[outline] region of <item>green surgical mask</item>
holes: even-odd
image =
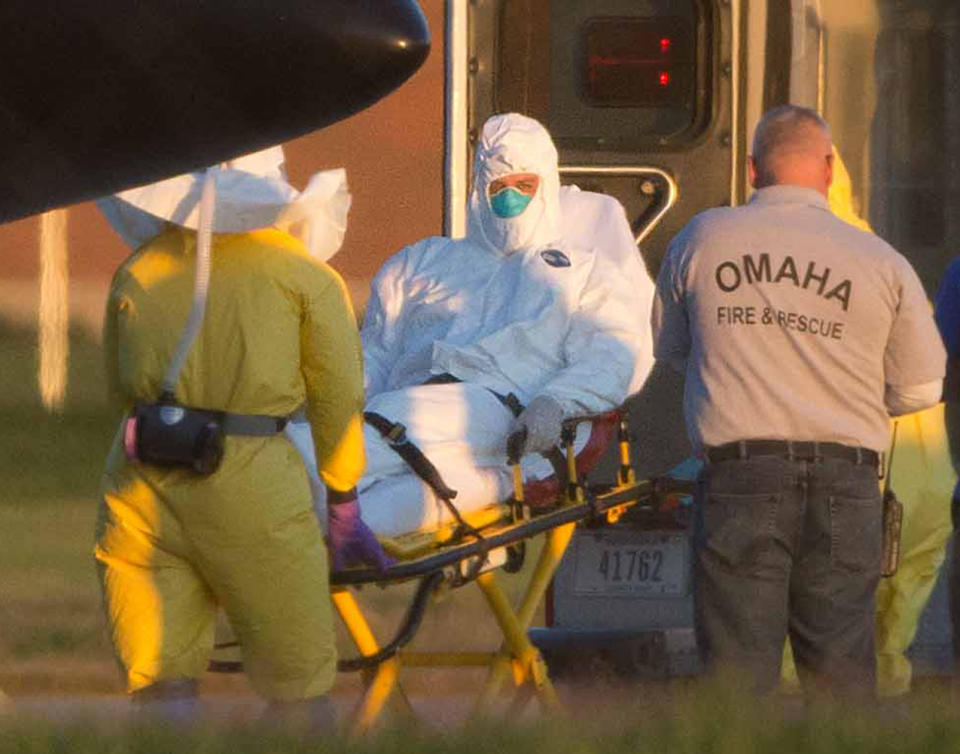
[[[490,205],[494,214],[502,218],[512,218],[518,216],[524,212],[532,200],[532,197],[517,190],[511,187],[505,187],[490,197]]]

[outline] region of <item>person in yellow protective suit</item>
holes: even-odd
[[[933,589],[944,558],[944,548],[951,529],[949,504],[956,479],[951,463],[944,418],[944,407],[942,403],[919,412],[896,419],[896,446],[889,472],[893,489],[904,506],[899,568],[894,576],[882,579],[877,590],[876,639],[878,693],[888,696],[909,692],[912,667],[905,654],[915,634],[921,614]],[[838,152],[834,148],[834,179],[828,197],[831,209],[837,216],[863,230],[872,232],[871,225],[859,216],[854,206],[851,178]],[[796,686],[797,678],[788,643],[783,668],[783,682],[788,687]]]
[[[351,491],[364,470],[362,363],[356,322],[342,279],[322,261],[340,246],[349,202],[343,170],[317,174],[302,195],[286,183],[278,147],[228,163],[217,173],[209,293],[203,323],[176,385],[176,399],[184,405],[258,419],[225,436],[222,463],[212,475],[202,477],[190,469],[160,467],[129,459],[122,423],[106,461],[95,549],[112,639],[130,693],[162,714],[191,715],[197,680],[205,671],[218,605],[224,609],[242,646],[250,681],[279,714],[323,720],[330,714],[326,693],[334,681],[336,659],[328,585],[328,559],[303,462],[282,433],[284,419],[304,405],[312,430],[321,478],[336,500],[356,501]],[[202,175],[193,173],[102,200],[101,209],[132,246],[158,229],[115,273],[106,310],[104,338],[108,380],[126,415],[135,403],[154,403],[188,315],[194,291],[197,209]],[[308,246],[286,229],[307,228]],[[263,431],[263,419],[274,420],[271,431]]]

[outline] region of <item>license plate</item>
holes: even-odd
[[[623,531],[610,531],[592,532],[579,532],[575,540],[574,593],[586,594],[661,597],[683,597],[688,592],[688,546],[686,534],[679,533]]]

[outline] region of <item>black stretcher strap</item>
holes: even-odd
[[[355,672],[372,668],[393,657],[413,639],[421,623],[427,607],[429,598],[445,579],[442,571],[435,571],[422,579],[405,616],[393,639],[375,653],[354,658],[337,660],[337,672]]]
[[[404,425],[399,422],[395,423],[383,416],[374,412],[364,412],[364,419],[382,435],[389,445],[434,492],[451,514],[458,525],[451,538],[454,542],[464,534],[470,534],[482,543],[484,539],[483,535],[465,520],[453,502],[458,492],[446,485],[437,469],[418,447],[407,439]],[[477,569],[483,566],[483,558],[477,563]],[[475,574],[468,574],[469,579]]]
[[[502,394],[489,388],[485,388],[495,397],[511,412],[514,417],[518,417],[523,410],[523,405],[514,393]],[[449,373],[440,373],[433,375],[424,382],[423,385],[451,384],[462,383],[461,379]]]
[[[419,584],[412,601],[393,639],[373,654],[349,659],[340,659],[337,663],[337,672],[354,672],[375,667],[384,661],[394,656],[413,639],[421,623],[428,604],[428,599],[444,580],[443,570],[438,570],[426,575]],[[213,659],[208,662],[208,670],[212,672],[233,674],[245,672],[243,660],[221,660]],[[238,641],[216,643],[215,650],[241,647]]]
[[[364,412],[363,416],[365,421],[376,429],[387,442],[392,449],[398,454],[423,481],[427,483],[440,498],[452,500],[457,496],[457,491],[447,486],[436,468],[420,449],[407,438],[404,425],[400,423],[395,423],[383,416],[374,412]]]

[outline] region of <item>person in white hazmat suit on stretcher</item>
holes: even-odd
[[[536,121],[516,113],[490,117],[477,144],[466,239],[431,237],[393,254],[374,279],[361,334],[365,368],[367,469],[358,486],[363,519],[375,533],[387,536],[435,528],[451,520],[454,515],[383,436],[401,424],[407,438],[434,465],[447,486],[456,491],[455,506],[461,514],[507,499],[513,490],[506,454],[507,437],[525,429],[524,479],[534,482],[554,474],[553,465],[541,454],[557,444],[563,418],[611,410],[642,386],[653,364],[649,317],[654,288],[636,247],[622,206],[614,198],[559,185],[558,154],[547,131]],[[319,498],[323,494],[312,464],[312,446],[304,427],[293,423],[287,430],[308,463]],[[582,424],[574,448],[583,447],[590,427]]]

